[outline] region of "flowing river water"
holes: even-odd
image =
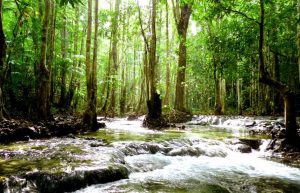
[[[143,118],[133,121],[128,121],[124,119],[113,119],[106,122],[107,128],[96,132],[68,138],[55,138],[47,140],[32,140],[28,142],[22,142],[0,146],[0,178],[6,178],[10,179],[4,192],[39,192],[36,184],[22,181],[22,176],[36,172],[53,173],[68,173],[106,168],[113,164],[122,165],[129,171],[128,178],[107,183],[95,184],[76,191],[77,193],[94,192],[109,192],[113,193],[134,192],[149,192],[153,193],[164,192],[176,193],[187,192],[201,192],[205,193],[216,192],[247,192],[251,193],[262,192],[285,192],[300,193],[300,171],[299,166],[286,163],[279,157],[274,158],[266,148],[270,140],[267,136],[259,136],[249,135],[249,130],[262,130],[280,123],[282,119],[254,118],[244,118],[240,117],[228,118],[204,117],[194,117],[193,121],[186,123],[184,129],[175,128],[162,131],[150,130],[141,126]],[[259,142],[257,147],[253,148],[247,153],[241,153],[241,149],[246,149],[243,140],[255,142]],[[12,178],[19,183],[12,183]]]

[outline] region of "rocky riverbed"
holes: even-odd
[[[70,192],[78,190],[78,192],[188,192],[200,189],[207,192],[259,192],[266,191],[273,192],[300,191],[300,169],[299,158],[291,157],[282,157],[283,153],[268,149],[272,140],[272,134],[273,130],[284,131],[283,118],[255,117],[231,117],[195,116],[192,121],[161,131],[147,129],[142,127],[142,117],[131,121],[124,119],[111,119],[105,121],[107,128],[94,132],[83,133],[79,135],[75,133],[67,136],[58,138],[53,136],[49,139],[35,139],[30,137],[27,141],[22,141],[0,145],[0,192]]]

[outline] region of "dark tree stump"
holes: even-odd
[[[154,93],[153,97],[154,98],[147,101],[148,113],[149,117],[153,119],[157,119],[161,117],[162,111],[162,102],[160,98],[160,95],[156,93]]]
[[[154,93],[152,98],[151,99],[147,101],[148,113],[144,121],[143,120],[143,125],[144,127],[148,127],[153,129],[157,129],[165,127],[169,126],[168,125],[164,118],[162,116],[162,102],[158,93]]]

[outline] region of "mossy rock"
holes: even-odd
[[[192,114],[188,112],[183,112],[175,110],[170,111],[168,114],[165,115],[167,120],[169,121],[167,122],[174,123],[184,123],[192,120]]]
[[[85,180],[88,185],[103,183],[111,182],[119,180],[128,178],[128,171],[126,167],[120,164],[114,164],[116,165],[112,165],[107,168],[102,169],[98,170],[94,170],[85,172],[84,176]]]
[[[35,182],[38,192],[48,193],[59,192],[71,192],[85,187],[94,184],[98,184],[116,181],[122,179],[128,178],[128,171],[126,167],[120,164],[115,164],[117,165],[112,165],[105,168],[93,170],[83,171],[78,171],[70,173],[60,172],[62,173],[54,173],[38,172],[25,175],[27,180]]]
[[[147,127],[151,129],[159,130],[169,127],[169,125],[165,118],[162,117],[158,118],[151,118],[148,114],[145,119],[143,121],[143,126],[146,127]]]

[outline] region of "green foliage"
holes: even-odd
[[[208,113],[213,112],[216,96],[214,74],[215,70],[217,78],[226,80],[226,101],[227,113],[237,113],[237,80],[241,79],[241,93],[243,110],[247,113],[256,114],[267,106],[274,107],[274,104],[281,104],[276,97],[275,91],[261,86],[258,81],[258,69],[259,5],[257,1],[239,0],[212,0],[208,1],[192,0],[177,0],[179,4],[193,4],[193,10],[187,40],[187,62],[185,87],[187,92],[186,101],[190,111]],[[147,71],[144,61],[145,46],[138,17],[138,7],[135,0],[129,0],[120,4],[119,26],[117,31],[118,45],[117,59],[119,68],[117,74],[113,76],[111,59],[112,23],[115,14],[113,1],[100,3],[99,18],[98,22],[99,26],[99,44],[97,65],[98,69],[98,109],[103,108],[106,99],[109,107],[113,79],[116,79],[116,100],[120,100],[122,91],[126,96],[126,112],[137,111],[141,99],[140,112],[146,105],[146,85],[145,75]],[[37,78],[39,74],[36,70],[39,65],[43,15],[43,2],[29,0],[3,1],[3,23],[8,47],[7,58],[10,69],[8,76],[9,80],[5,86],[6,101],[12,101],[11,93],[15,95],[15,106],[31,112],[35,104]],[[62,64],[66,64],[66,87],[69,92],[72,75],[75,79],[76,88],[72,105],[78,100],[77,108],[73,111],[82,111],[85,104],[86,90],[85,68],[87,15],[86,2],[81,0],[54,0],[58,3],[55,8],[55,36],[53,41],[48,39],[47,47],[54,43],[52,71],[52,83],[53,105],[59,102]],[[265,22],[265,41],[264,50],[267,70],[269,74],[291,87],[294,91],[299,92],[296,39],[297,35],[297,1],[269,0],[265,2],[266,15]],[[157,72],[157,88],[164,101],[166,90],[166,80],[167,64],[170,64],[170,106],[163,107],[165,111],[171,110],[174,102],[175,88],[177,70],[179,38],[176,29],[171,1],[163,0],[157,4],[157,59],[158,63]],[[151,34],[149,29],[150,7],[146,5],[141,9],[142,17],[142,28],[148,38]],[[166,53],[166,3],[168,3],[170,49],[168,59]],[[65,42],[67,49],[66,57],[62,58],[62,32],[65,20],[67,28],[66,38]],[[275,57],[279,65],[275,68]],[[78,39],[75,44],[76,34]],[[50,51],[47,55],[49,59]]]
[[[82,4],[82,0],[60,0],[60,4],[61,6],[65,6],[69,4],[73,7],[75,7],[75,5],[80,4]]]

